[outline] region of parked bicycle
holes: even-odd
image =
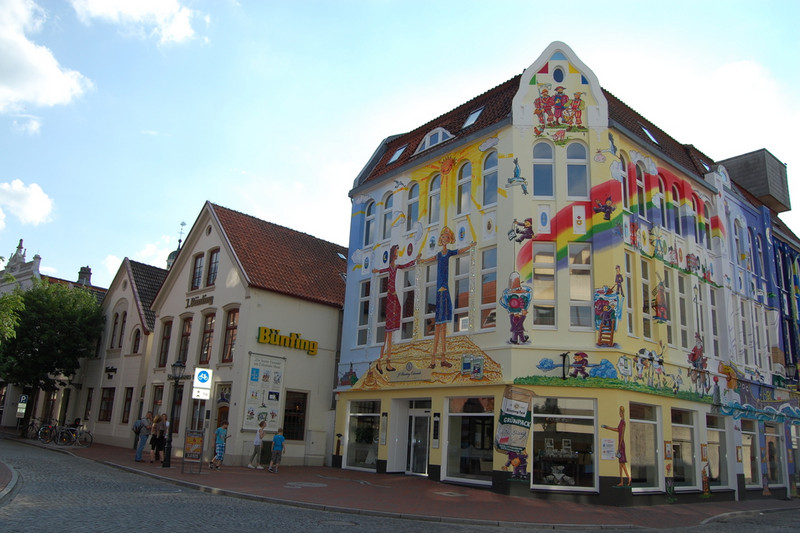
[[[40,427],[38,433],[38,437],[39,441],[45,444],[49,444],[53,439],[55,435],[57,426],[53,421],[47,423],[43,423]]]
[[[54,432],[53,441],[59,445],[66,445],[82,447],[90,447],[93,441],[93,436],[90,431],[86,430],[81,425],[77,426],[69,425],[71,426],[56,426]]]
[[[26,427],[24,434],[26,438],[30,439],[34,439],[38,437],[39,431],[42,426],[52,423],[47,419],[43,419],[36,417],[31,418],[31,419]]]

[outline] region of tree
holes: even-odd
[[[59,386],[65,386],[67,380],[78,370],[81,358],[94,356],[103,327],[104,318],[96,297],[86,289],[51,283],[46,280],[35,280],[33,287],[26,291],[17,290],[15,294],[21,299],[24,307],[19,313],[19,320],[14,337],[0,343],[0,374],[5,381],[48,391],[54,390]]]

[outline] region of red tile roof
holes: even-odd
[[[347,256],[347,248],[319,239],[310,235],[275,224],[208,202],[207,206],[218,221],[223,232],[243,270],[247,281],[250,286],[340,308],[344,304],[345,282],[342,275],[346,272],[346,260],[341,259],[338,254]]]
[[[513,98],[519,88],[520,74],[452,110],[407,133],[394,136],[385,140],[373,162],[373,167],[366,167],[359,178],[358,185],[375,180],[381,176],[412,162],[416,159],[423,159],[429,156],[430,151],[414,154],[418,147],[428,133],[438,127],[444,128],[455,137],[437,145],[442,147],[456,142],[467,135],[496,125],[511,115]],[[639,139],[654,152],[659,152],[669,160],[679,165],[699,179],[708,172],[701,162],[713,165],[713,160],[692,146],[681,144],[609,92],[602,89],[608,103],[610,126],[617,124]],[[470,113],[481,107],[485,107],[477,121],[467,128],[460,129]],[[406,144],[406,149],[394,163],[387,164],[394,152]],[[641,128],[646,127],[659,143],[654,143]]]

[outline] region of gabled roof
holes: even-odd
[[[132,285],[132,292],[140,317],[140,321],[146,329],[146,333],[153,332],[155,324],[155,312],[150,308],[153,302],[157,293],[167,276],[168,270],[138,262],[131,260],[126,257],[123,261]]]
[[[356,187],[379,178],[417,160],[427,158],[431,151],[424,151],[418,154],[414,153],[426,134],[438,127],[446,128],[454,137],[436,146],[454,145],[466,136],[497,125],[512,114],[512,101],[519,88],[521,74],[407,133],[393,136],[384,140],[369,165],[363,170],[356,183]],[[608,91],[603,89],[608,105],[610,127],[617,126],[638,139],[656,153],[660,153],[668,160],[700,179],[709,171],[703,164],[713,165],[713,160],[691,145],[681,144]],[[460,129],[470,113],[481,107],[485,107],[477,121],[467,128]],[[406,149],[397,160],[390,164],[386,164],[397,150],[406,145]],[[658,143],[653,142],[643,130],[643,125],[653,136]]]
[[[341,308],[344,302],[345,284],[343,277],[347,262],[338,256],[347,256],[347,248],[317,238],[310,235],[275,224],[208,202],[207,207],[218,222],[223,234],[242,269],[249,286],[304,299],[310,301]]]

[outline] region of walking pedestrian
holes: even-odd
[[[162,461],[166,438],[167,417],[165,413],[164,413],[154,418],[151,441],[151,463]]]
[[[222,423],[222,424],[215,432],[215,455],[209,464],[209,468],[219,470],[221,469],[221,465],[224,459],[226,441],[229,437],[227,434],[227,430],[229,425],[227,420]]]
[[[277,473],[279,464],[280,464],[284,448],[285,438],[283,435],[283,428],[279,428],[277,433],[273,439],[271,460],[269,466],[268,471],[272,473]]]
[[[254,442],[254,449],[248,464],[248,468],[263,470],[264,468],[260,463],[260,461],[263,439],[265,431],[266,421],[262,420],[259,424],[259,429],[257,430]]]
[[[147,443],[151,433],[153,415],[151,411],[148,411],[145,416],[140,422],[139,441],[136,451],[135,460],[137,462],[143,462],[142,456],[144,448]]]

